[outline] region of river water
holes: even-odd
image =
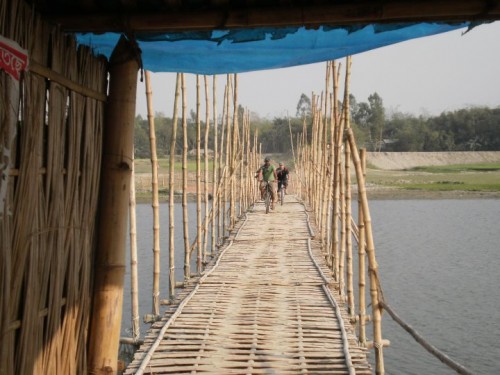
[[[500,216],[500,200],[376,200],[369,202],[380,277],[386,300],[404,321],[421,334],[427,341],[476,374],[500,374],[500,277],[499,226],[497,221]],[[451,374],[455,373],[420,346],[411,336],[394,322],[388,314],[383,314],[383,336],[391,341],[391,346],[384,349],[386,374]],[[152,268],[152,209],[150,205],[137,205],[140,305],[140,316],[151,312]],[[164,204],[160,207],[161,213],[161,299],[166,298],[168,275],[168,205]],[[183,266],[181,206],[176,204],[176,280],[182,280]],[[130,287],[126,282],[124,298],[124,318],[122,322],[122,335],[127,336],[130,329]],[[190,203],[190,242],[194,239],[196,227],[195,204]],[[142,325],[142,337],[148,326]],[[129,269],[125,280],[129,281]]]

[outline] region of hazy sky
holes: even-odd
[[[351,84],[350,89],[358,101],[366,101],[369,95],[376,92],[381,96],[388,111],[398,111],[417,115],[422,114],[436,115],[442,112],[475,105],[500,106],[500,22],[479,26],[462,36],[465,29],[407,41],[352,56]],[[249,110],[270,118],[295,114],[297,104],[302,93],[311,96],[311,92],[320,93],[324,90],[325,62],[296,67],[238,74],[238,102]],[[153,110],[171,117],[175,87],[175,73],[156,73],[152,75]],[[139,83],[137,97],[137,113],[146,116],[147,109],[144,83]],[[195,109],[195,75],[187,74],[188,108]],[[223,94],[225,75],[218,78],[218,96]],[[202,103],[204,103],[204,92],[202,88]],[[340,64],[344,65],[344,59],[339,59]]]

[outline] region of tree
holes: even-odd
[[[370,110],[369,119],[369,125],[371,130],[372,138],[375,141],[373,150],[379,152],[383,146],[384,142],[384,137],[385,113],[385,109],[383,105],[383,100],[376,92],[369,96],[368,99]]]
[[[301,117],[310,116],[312,112],[312,110],[311,101],[309,97],[303,93],[302,93],[297,105],[297,109],[296,114],[297,117]]]

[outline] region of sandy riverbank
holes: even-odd
[[[374,168],[385,170],[403,170],[423,166],[453,165],[460,164],[500,163],[500,151],[487,151],[483,152],[475,151],[473,152],[367,152],[367,163]]]

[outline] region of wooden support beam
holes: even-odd
[[[299,6],[255,6],[243,8],[220,8],[173,10],[144,13],[136,10],[128,13],[119,12],[109,13],[76,14],[46,14],[47,18],[61,26],[63,30],[74,32],[157,32],[246,28],[304,26],[314,28],[323,25],[358,25],[374,23],[392,23],[434,21],[484,21],[500,19],[500,0],[396,0],[378,1],[365,0],[353,2],[339,2],[324,4],[311,4]]]
[[[137,84],[137,74],[139,67],[136,50],[123,36],[119,41],[110,59],[110,87],[106,110],[106,119],[104,132],[99,211],[98,209],[97,245],[94,269],[95,273],[93,297],[93,306],[90,329],[88,369],[90,374],[104,374],[117,373],[125,267],[125,259],[129,194],[133,157],[134,122]]]

